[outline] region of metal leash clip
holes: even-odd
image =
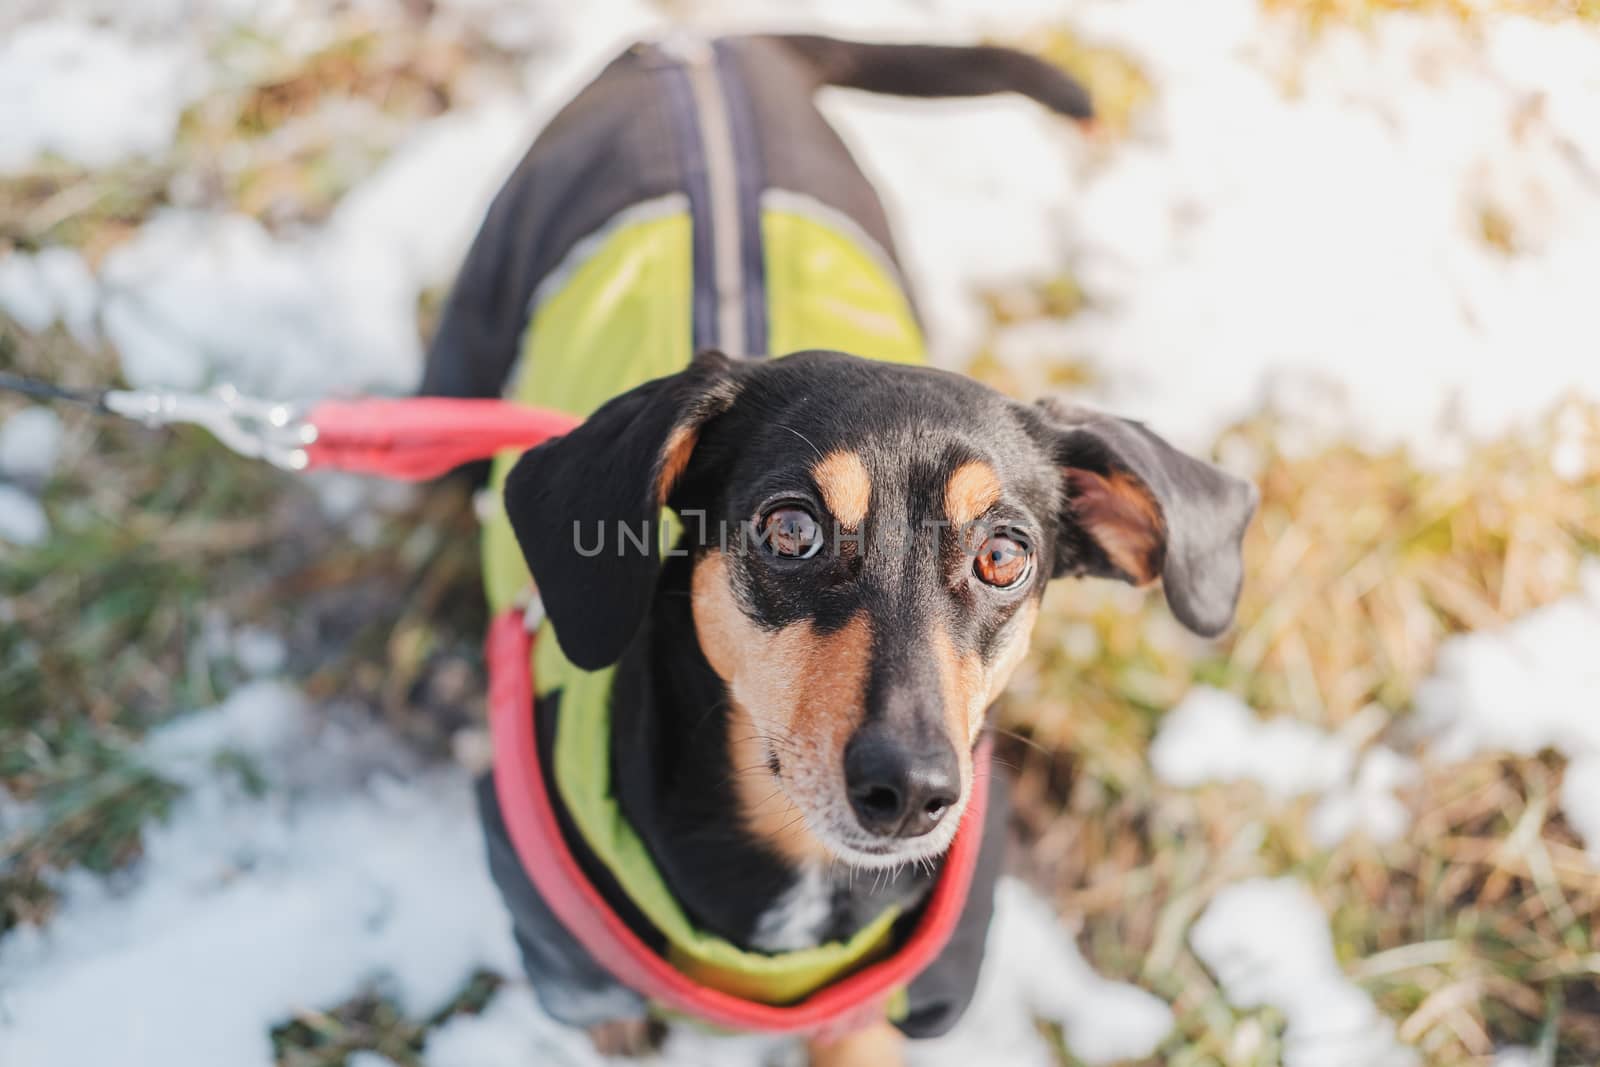
[[[101,399],[106,410],[154,427],[182,423],[202,426],[232,451],[246,457],[262,459],[284,470],[305,470],[310,463],[306,447],[317,441],[317,427],[305,419],[298,405],[243,396],[232,385],[224,385],[205,393],[186,393],[149,390],[108,390]]]

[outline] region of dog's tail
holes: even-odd
[[[1094,120],[1092,97],[1082,85],[1055,65],[1027,53],[1005,47],[913,45],[855,42],[814,35],[780,35],[769,38],[799,56],[816,72],[820,84],[898,96],[932,98],[969,97],[1015,92],[1086,125]]]

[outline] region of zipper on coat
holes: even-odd
[[[765,297],[758,214],[759,181],[741,171],[754,164],[755,143],[743,100],[730,101],[726,86],[733,57],[703,40],[662,42],[661,51],[676,60],[676,68],[667,68],[669,86],[668,101],[676,115],[694,231],[694,344],[697,349],[715,347],[736,358],[762,353],[765,347]],[[745,121],[736,126],[734,108]]]

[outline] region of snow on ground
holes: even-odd
[[[282,637],[271,631],[258,626],[246,625],[233,630],[229,635],[228,642],[234,660],[252,677],[275,676],[287,662],[288,650]]]
[[[1491,1067],[1545,1067],[1549,1060],[1532,1049],[1522,1047],[1512,1047],[1498,1051]]]
[[[1308,828],[1313,841],[1324,848],[1331,848],[1358,831],[1375,843],[1384,844],[1399,840],[1411,826],[1411,813],[1396,794],[1420,781],[1420,769],[1415,761],[1383,745],[1375,745],[1363,754],[1353,779],[1326,792],[1310,814]]]
[[[252,218],[177,211],[161,213],[109,256],[102,272],[104,328],[131,384],[193,388],[223,379],[277,397],[364,390],[399,392],[413,387],[422,362],[416,327],[417,299],[425,288],[447,283],[478,224],[482,210],[524,146],[532,123],[521,100],[494,100],[471,111],[452,113],[426,123],[367,182],[342,201],[325,227],[301,238],[275,238]]]
[[[1600,673],[1600,562],[1589,564],[1582,577],[1585,591],[1533,612],[1498,631],[1479,631],[1454,637],[1441,648],[1435,675],[1418,690],[1416,705],[1421,730],[1428,736],[1431,758],[1447,763],[1482,753],[1535,754],[1546,748],[1560,751],[1568,759],[1560,802],[1570,824],[1583,838],[1595,863],[1600,866]]]
[[[151,735],[142,753],[149,766],[187,788],[169,821],[146,831],[144,858],[131,872],[109,882],[80,872],[63,878],[61,910],[46,927],[15,930],[0,942],[0,1062],[52,1067],[112,1062],[242,1067],[273,1062],[268,1030],[300,1011],[322,1009],[375,985],[417,1015],[437,1010],[479,966],[513,977],[520,973],[506,913],[487,875],[467,776],[456,768],[419,768],[378,725],[345,726],[314,710],[282,683],[255,681],[214,709],[189,715]],[[1016,883],[1002,889],[978,1005],[950,1038],[920,1047],[914,1062],[932,1067],[971,1063],[997,1047],[1007,1050],[1006,1063],[1047,1065],[1055,1061],[1034,1026],[1035,1016],[1061,1022],[1074,1053],[1091,1064],[1147,1055],[1173,1025],[1169,1008],[1146,992],[1094,975],[1048,906]],[[478,1018],[459,1018],[431,1036],[425,1059],[432,1066],[539,1063],[600,1067],[585,1038],[543,1016],[525,986],[512,984]],[[673,1036],[663,1067],[748,1064],[752,1050],[793,1059],[784,1042],[723,1041],[684,1027]],[[221,756],[243,757],[267,784],[259,793],[217,767]],[[84,1004],[97,1004],[94,1027],[81,1025]]]
[[[61,912],[44,929],[21,928],[0,941],[0,1062],[46,1067],[116,1062],[210,1065],[272,1063],[269,1028],[300,1010],[324,1009],[375,980],[410,1010],[428,1012],[446,1001],[478,966],[512,974],[516,964],[506,914],[486,874],[468,783],[459,772],[417,768],[378,727],[341,727],[308,708],[292,689],[273,683],[251,683],[214,710],[188,716],[150,736],[144,755],[154,769],[188,787],[169,821],[146,830],[144,860],[125,877],[106,881],[78,872],[64,879]],[[259,797],[217,765],[224,752],[245,757],[269,784]],[[82,1026],[84,1004],[96,1005],[94,1026]]]
[[[1263,720],[1234,695],[1197,685],[1163,719],[1148,755],[1157,776],[1168,784],[1188,789],[1208,783],[1255,782],[1274,800],[1317,795],[1320,801],[1310,815],[1310,831],[1317,844],[1330,848],[1357,831],[1380,843],[1396,840],[1409,825],[1409,816],[1394,792],[1416,781],[1416,764],[1381,744],[1361,753],[1361,742],[1384,718],[1381,708],[1355,718],[1336,734],[1286,717]]]
[[[0,260],[0,309],[30,332],[40,332],[59,322],[78,340],[88,344],[95,336],[95,319],[98,297],[96,281],[82,257],[74,248],[50,247],[33,254],[14,252]]]
[[[33,546],[41,544],[49,535],[49,523],[43,507],[35,497],[17,486],[0,483],[0,542],[20,546]]]
[[[428,1067],[527,1067],[531,1064],[552,1067],[597,1067],[606,1062],[595,1054],[584,1033],[557,1025],[543,1013],[530,987],[523,985],[503,986],[481,1014],[454,1018],[430,1034],[422,1056]],[[755,1066],[770,1043],[763,1043],[741,1062]],[[706,1060],[703,1067],[723,1067],[714,1060]]]
[[[1600,307],[1584,293],[1600,268],[1600,129],[1590,120],[1600,102],[1600,30],[1485,16],[1471,30],[1438,18],[1385,17],[1365,29],[1331,28],[1316,47],[1301,50],[1253,0],[1197,4],[1165,0],[1083,6],[1081,27],[1140,56],[1155,75],[1157,98],[1133,142],[1092,174],[1071,210],[1074,264],[1092,307],[1063,326],[1059,343],[1110,375],[1103,399],[1189,440],[1203,440],[1274,392],[1311,397],[1318,413],[1342,395],[1343,418],[1373,443],[1416,442],[1425,457],[1442,458],[1437,422],[1451,411],[1473,433],[1499,430],[1537,416],[1570,386],[1600,396],[1600,361],[1592,358]],[[1506,227],[1511,255],[1489,245],[1482,232],[1488,224]]]
[[[60,451],[64,431],[59,416],[50,408],[34,407],[16,412],[0,423],[0,476],[36,483],[46,480],[54,470]]]
[[[1189,940],[1196,954],[1218,978],[1230,1002],[1239,1007],[1272,1007],[1285,1018],[1283,1067],[1407,1067],[1418,1062],[1415,1052],[1397,1042],[1394,1024],[1380,1014],[1370,998],[1342,974],[1335,957],[1327,919],[1312,894],[1299,881],[1256,879],[1229,886],[1217,894],[1191,929]]]
[[[164,153],[173,140],[181,112],[203,86],[198,83],[196,58],[188,44],[152,40],[134,41],[120,33],[69,17],[28,23],[0,36],[0,174],[22,170],[40,156],[53,156],[87,167],[104,166],[132,158],[152,158]]]
[[[1288,717],[1262,721],[1234,695],[1199,685],[1162,718],[1160,730],[1148,753],[1156,774],[1170,784],[1188,787],[1208,782],[1255,781],[1277,799],[1326,790],[1349,777],[1355,760],[1354,747],[1349,741]]]
[[[57,247],[30,254],[17,251],[0,260],[0,310],[30,333],[41,333],[59,322],[84,345],[94,340],[94,318],[98,313],[99,285],[76,249]]]
[[[1138,987],[1106,980],[1093,972],[1048,904],[1016,881],[1003,881],[997,892],[997,911],[973,1008],[957,1029],[941,1042],[913,1046],[912,1063],[918,1067],[967,1067],[979,1063],[1048,1067],[1058,1062],[1030,1024],[1033,1016],[1060,1024],[1072,1055],[1090,1065],[1141,1059],[1151,1054],[1174,1026],[1172,1011],[1163,1001]]]

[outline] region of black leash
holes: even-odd
[[[13,392],[34,400],[62,402],[84,407],[97,412],[109,412],[105,402],[106,390],[78,390],[0,370],[0,391]]]

